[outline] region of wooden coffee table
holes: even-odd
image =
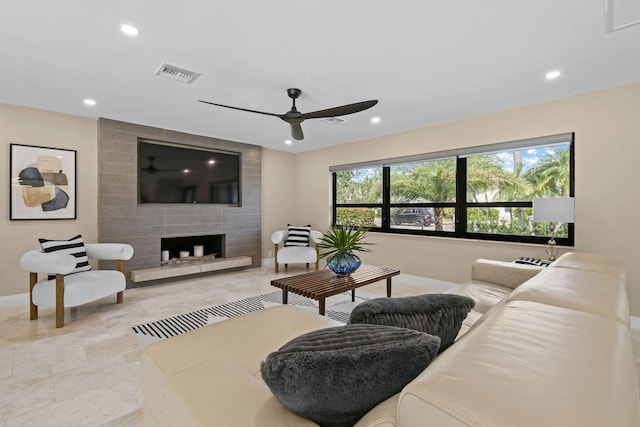
[[[391,297],[391,283],[392,277],[400,274],[399,270],[391,268],[381,267],[363,264],[354,272],[350,276],[344,277],[337,277],[335,273],[327,268],[309,273],[272,280],[270,285],[282,289],[283,294],[282,299],[283,304],[288,304],[288,293],[290,292],[319,301],[319,315],[325,315],[325,299],[330,296],[335,295],[350,290],[352,291],[352,301],[355,301],[355,289],[360,287],[386,279],[387,293],[387,297]]]

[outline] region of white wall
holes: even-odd
[[[331,199],[329,166],[385,158],[522,139],[575,131],[576,175],[576,237],[575,250],[615,255],[624,259],[628,272],[630,305],[635,315],[640,315],[640,251],[638,247],[640,202],[639,170],[640,150],[640,83],[438,125],[359,142],[299,154],[295,156],[295,195],[298,219],[324,229],[329,226]],[[375,242],[374,252],[362,255],[365,262],[396,267],[405,273],[458,282],[468,280],[470,276],[470,262],[479,257],[508,260],[521,256],[545,257],[544,246],[460,240],[442,238],[371,233],[370,241]],[[266,210],[287,204],[286,198],[280,198],[279,202],[267,203]]]
[[[3,179],[3,185],[0,185],[0,199],[2,207],[2,216],[0,220],[0,236],[4,237],[0,251],[2,266],[2,279],[0,279],[0,296],[28,293],[28,273],[19,268],[19,258],[25,251],[39,248],[38,237],[67,239],[81,233],[86,242],[97,242],[97,124],[95,120],[32,109],[0,104],[0,145],[5,154],[0,162],[0,175]],[[43,220],[9,221],[9,161],[10,143],[77,150],[77,215],[75,220]]]

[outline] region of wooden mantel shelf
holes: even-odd
[[[248,266],[252,265],[252,258],[247,256],[239,256],[241,257],[219,258],[177,264],[170,264],[158,267],[154,267],[130,271],[132,282],[139,282],[148,281],[208,272],[239,267]]]

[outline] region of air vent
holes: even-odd
[[[635,24],[640,24],[640,0],[605,0],[606,22],[608,32],[619,30]]]
[[[183,68],[166,63],[162,63],[160,67],[156,70],[155,74],[161,76],[162,76],[178,81],[189,84],[193,82],[201,73],[194,72]]]
[[[329,117],[321,120],[323,121],[330,124],[335,125],[346,123],[346,120],[341,118],[335,117]]]

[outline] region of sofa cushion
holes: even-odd
[[[625,287],[625,282],[620,280],[620,276],[613,273],[561,267],[549,267],[547,270],[520,286],[509,295],[508,301],[529,301],[598,314],[618,321],[628,325],[630,317],[628,298]]]
[[[351,426],[374,406],[397,393],[427,367],[437,352],[440,342],[439,338],[422,332],[389,326],[361,324],[327,328],[304,334],[290,341],[277,351],[270,353],[261,365],[262,377],[275,396],[291,411],[324,426]]]
[[[84,242],[81,235],[78,235],[68,240],[53,240],[41,238],[39,240],[43,252],[48,253],[53,253],[53,252],[73,255],[76,259],[76,267],[72,270],[70,274],[91,270],[85,248]],[[55,278],[55,275],[50,274],[48,278],[51,279]]]
[[[613,275],[623,282],[626,282],[626,270],[623,261],[618,258],[589,253],[579,253],[569,252],[564,254],[550,265],[552,269],[565,268],[576,270],[599,272],[605,274],[609,274]]]
[[[460,340],[402,390],[398,406],[398,425],[405,427],[425,426],[425,419],[435,426],[638,426],[640,421],[638,407],[638,385],[633,358],[633,349],[628,326],[595,314],[527,301],[500,302],[501,308],[484,321],[480,321]]]
[[[311,225],[301,226],[295,226],[288,223],[288,232],[287,237],[284,244],[285,247],[294,246],[302,246],[304,247],[309,246],[309,240],[311,229]]]
[[[453,343],[462,325],[463,321],[475,304],[474,300],[465,296],[450,294],[427,294],[415,296],[394,298],[378,298],[366,301],[355,307],[350,316],[349,324],[367,324],[386,325],[412,329],[440,337],[441,342],[439,351],[442,351]]]
[[[475,304],[474,310],[484,314],[487,311],[501,300],[509,296],[513,289],[493,283],[473,280],[445,291],[445,293],[466,296],[474,300]]]

